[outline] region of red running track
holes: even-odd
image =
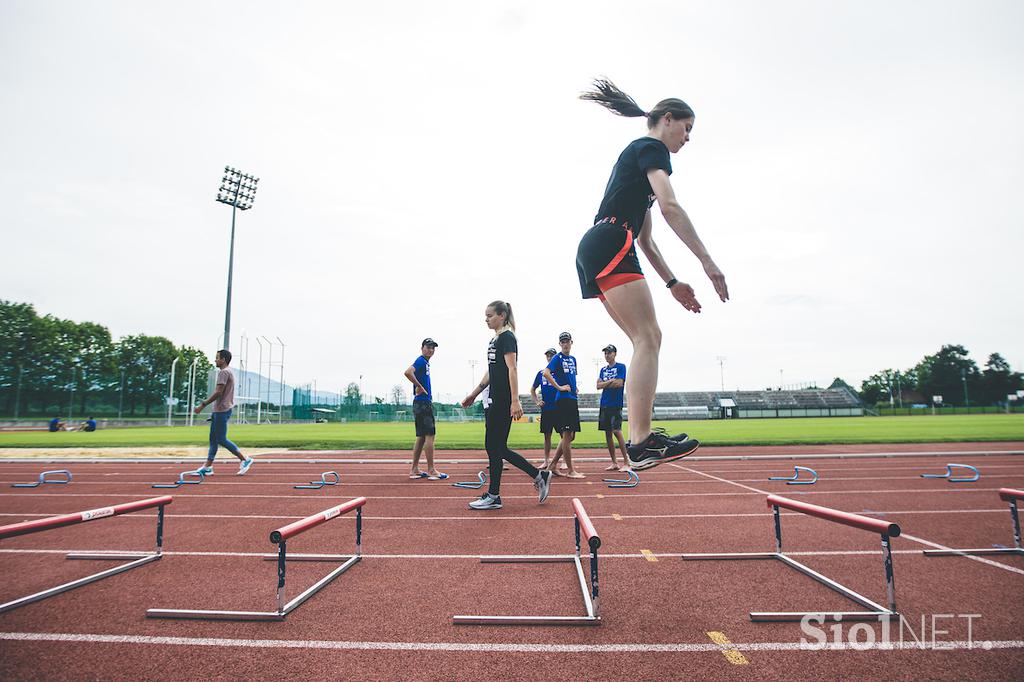
[[[920,450],[958,452],[955,460],[979,467],[981,480],[960,485],[918,476],[944,467],[945,456],[814,459],[801,462],[819,471],[819,483],[798,487],[767,479],[791,469],[792,460],[685,460],[644,472],[635,489],[608,489],[600,482],[605,462],[584,461],[585,481],[554,480],[548,503],[538,506],[532,484],[514,468],[503,477],[503,510],[477,513],[465,508],[476,492],[450,487],[451,480],[471,480],[481,466],[482,453],[438,453],[448,464],[449,481],[410,480],[394,453],[358,453],[364,464],[257,463],[247,477],[233,477],[234,467],[223,466],[202,484],[177,488],[167,512],[163,561],[0,615],[0,677],[7,679],[250,677],[300,676],[311,679],[521,679],[758,678],[1014,679],[1024,670],[1024,643],[1018,615],[1024,587],[1024,560],[1018,557],[925,558],[922,548],[1013,545],[1008,506],[998,491],[1024,488],[1024,455],[964,455],[964,451],[1024,450],[1019,444],[925,444]],[[938,648],[858,651],[847,643],[833,650],[802,650],[799,623],[750,623],[749,610],[844,610],[852,603],[776,562],[682,562],[679,553],[773,551],[774,545],[769,494],[895,524],[903,531],[893,542],[897,605],[905,617],[904,642],[935,632]],[[153,621],[144,617],[146,608],[270,609],[276,584],[275,562],[262,561],[268,532],[364,495],[363,560],[280,623]],[[153,510],[87,523],[0,541],[0,602],[92,572],[98,562],[66,561],[64,550],[137,550],[151,547]],[[151,483],[172,480],[182,468],[172,462],[69,464],[74,483],[14,490],[9,483],[32,479],[42,465],[0,462],[0,525],[146,498]],[[581,610],[577,578],[563,566],[479,564],[481,554],[570,554],[574,550],[572,498],[579,498],[601,542],[602,626],[593,628],[515,627],[454,627],[449,620],[454,613],[571,615]],[[885,597],[879,538],[861,530],[783,509],[785,550],[816,570],[877,601]],[[345,553],[351,550],[351,514],[290,539],[289,553]],[[301,588],[323,576],[325,564],[297,562],[289,566],[288,584]],[[291,489],[329,469],[338,470],[342,484],[311,492]],[[845,454],[909,451],[906,446],[838,447]],[[869,624],[858,629],[859,641],[882,638],[882,626]],[[791,454],[776,448],[728,452],[745,456]]]

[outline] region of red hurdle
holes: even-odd
[[[156,548],[154,553],[72,553],[67,555],[66,559],[129,560],[128,563],[70,582],[29,595],[0,605],[0,614],[27,604],[44,599],[160,559],[162,555],[164,517],[164,507],[173,501],[172,496],[162,496],[129,503],[40,519],[0,527],[0,540],[54,529],[94,520],[126,514],[156,507],[158,508],[156,535]]]
[[[773,510],[776,544],[776,551],[767,553],[681,554],[683,560],[710,560],[777,559],[863,606],[870,610],[840,612],[836,611],[786,612],[750,612],[749,616],[754,622],[777,621],[798,621],[809,615],[835,621],[852,620],[882,620],[897,615],[890,538],[900,536],[901,528],[894,523],[812,504],[775,495],[768,495],[767,506]],[[786,509],[867,531],[880,533],[882,542],[886,584],[889,607],[885,608],[860,594],[825,576],[784,554],[782,548],[780,508]]]
[[[1018,513],[1017,502],[1024,499],[1024,491],[1006,488],[1002,488],[998,492],[1000,499],[1009,504],[1014,536],[1014,547],[1010,548],[1002,547],[971,549],[929,550],[922,551],[927,556],[953,556],[976,555],[1013,555],[1024,556],[1024,548],[1022,544],[1021,527]]]
[[[600,538],[579,498],[573,498],[572,503],[575,532],[575,554],[547,556],[536,555],[488,556],[481,557],[481,563],[574,563],[577,573],[587,615],[583,616],[502,616],[480,615],[453,615],[453,624],[499,625],[600,625],[598,586],[598,556],[597,551],[601,544]],[[581,537],[589,548],[590,566],[589,591],[588,582],[581,561]]]
[[[267,557],[268,560],[278,560],[277,610],[267,612],[182,609],[148,609],[146,615],[152,618],[264,621],[283,621],[285,617],[361,559],[362,509],[367,500],[364,496],[349,501],[274,530],[270,534],[270,542],[278,545],[277,557]],[[353,510],[356,512],[356,552],[352,555],[299,555],[288,558],[286,554],[286,544],[289,539]],[[334,569],[330,573],[287,603],[285,597],[286,562],[290,560],[311,561],[335,561],[345,559],[344,563]]]

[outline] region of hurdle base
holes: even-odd
[[[343,573],[361,560],[361,554],[341,556],[309,555],[295,559],[323,561],[347,557],[346,561],[287,603],[281,610],[272,612],[200,610],[188,609],[148,609],[145,615],[149,618],[214,620],[245,621],[282,621],[293,611]],[[285,559],[292,560],[292,556]]]
[[[247,621],[285,621],[285,614],[276,612],[194,610],[178,609],[149,609],[146,613],[147,618],[178,619],[214,620]]]
[[[871,620],[883,620],[899,614],[895,611],[886,608],[780,552],[682,554],[681,558],[686,561],[705,560],[748,560],[775,559],[810,577],[834,591],[870,610],[868,611],[840,612],[836,611],[777,612],[748,612],[752,622],[779,622],[800,621],[806,616],[820,617],[828,621]]]
[[[601,616],[585,617],[559,616],[484,616],[454,615],[452,624],[471,625],[593,625],[601,625]]]
[[[1016,548],[989,548],[967,549],[935,550],[923,550],[923,554],[927,556],[953,556],[976,555],[1013,555],[1024,556],[1024,548],[1014,547]]]
[[[132,569],[160,559],[162,554],[156,553],[154,554],[114,555],[110,554],[106,555],[68,554],[67,559],[111,559],[115,560],[132,559],[129,563],[113,567],[104,571],[26,596],[0,605],[0,613],[4,613],[28,604],[45,599]]]
[[[587,616],[501,616],[479,615],[455,615],[452,620],[453,624],[462,625],[601,625],[601,619],[587,587],[587,579],[579,555],[511,555],[507,556],[480,556],[480,563],[573,563],[575,566]]]

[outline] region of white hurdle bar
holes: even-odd
[[[572,504],[574,515],[575,537],[575,555],[532,555],[486,556],[481,557],[481,563],[574,563],[586,611],[586,616],[503,616],[481,615],[453,615],[453,624],[477,625],[600,625],[598,585],[598,556],[597,551],[602,543],[580,500],[574,497]],[[581,560],[581,533],[589,547],[590,569],[589,586]]]

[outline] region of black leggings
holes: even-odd
[[[534,479],[539,474],[539,470],[519,454],[509,449],[507,443],[512,421],[509,405],[492,404],[485,412],[485,446],[489,460],[489,483],[488,492],[495,497],[499,495],[503,464],[503,460],[507,460]]]

